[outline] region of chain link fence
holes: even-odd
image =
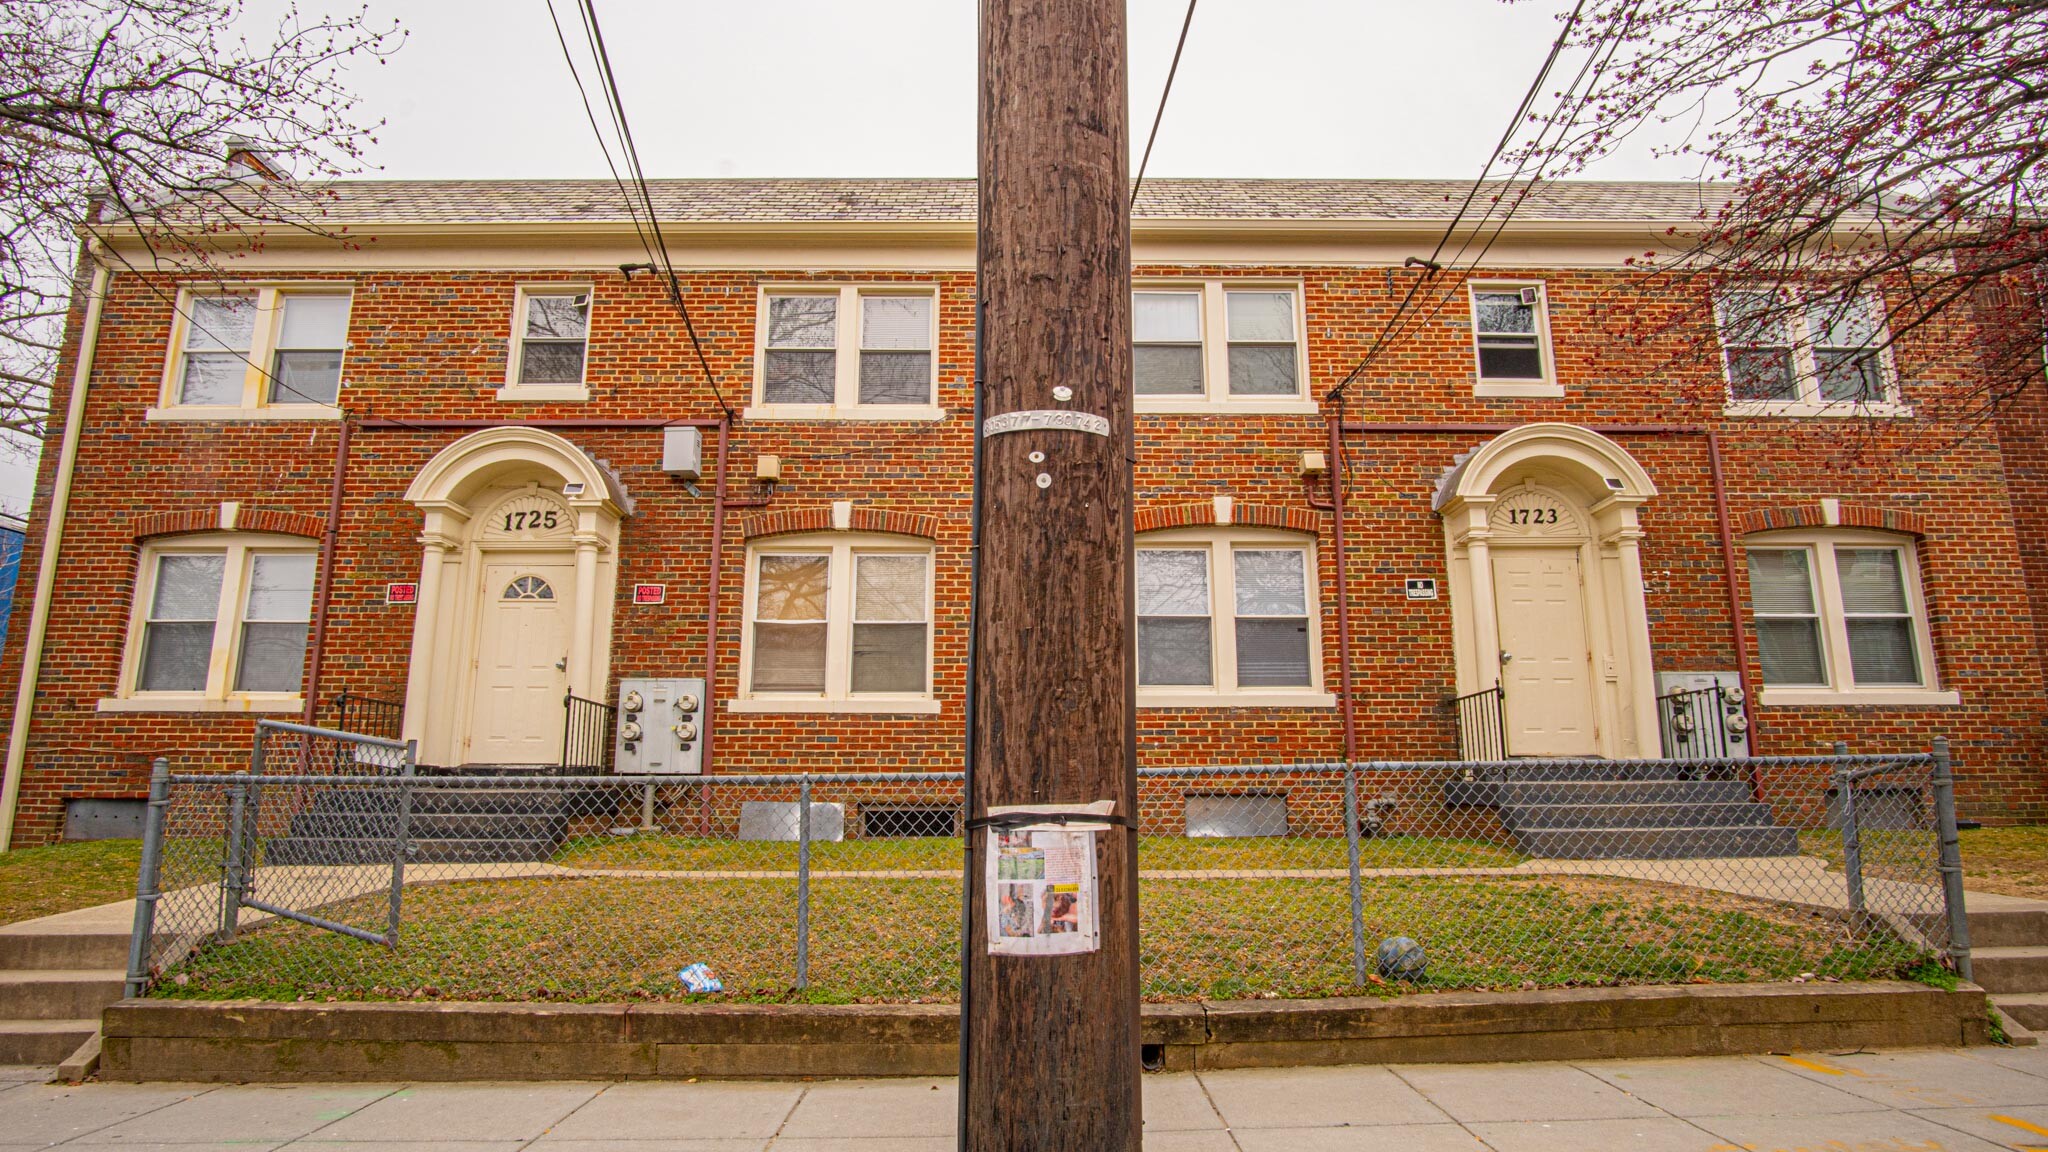
[[[702,962],[720,975],[727,999],[950,1002],[958,997],[964,783],[960,773],[864,773],[673,777],[416,774],[405,744],[265,721],[248,774],[155,774],[130,982],[133,991],[197,997],[603,1001],[688,998],[678,970]],[[1356,994],[1361,991],[1886,977],[1936,958],[1968,968],[1945,751],[1933,754],[1724,760],[1391,762],[1143,769],[1139,774],[1140,960],[1145,996],[1157,1000]]]

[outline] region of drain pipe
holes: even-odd
[[[1330,491],[1333,543],[1335,554],[1334,582],[1338,605],[1338,651],[1344,755],[1347,766],[1357,761],[1355,709],[1351,660],[1350,609],[1347,589],[1342,447],[1342,424],[1339,417],[1328,420]]]
[[[35,596],[7,746],[4,785],[0,785],[0,852],[9,851],[25,766],[26,746],[53,596],[53,588],[71,492],[89,384],[110,273],[106,267],[95,265],[77,354],[42,551],[38,565]]]
[[[727,503],[730,420],[721,418],[718,423],[710,549],[709,553],[704,668],[705,673],[704,726],[701,736],[700,772],[711,769],[714,734],[717,728],[716,707],[716,688],[725,519]]]
[[[310,727],[317,723],[323,656],[329,617],[335,565],[337,560],[339,524],[343,510],[345,477],[350,451],[352,421],[345,412],[339,425],[326,525],[322,534],[318,577],[309,645],[302,723]]]

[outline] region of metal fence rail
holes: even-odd
[[[1166,999],[1343,994],[1385,983],[1454,988],[1884,976],[1936,956],[1967,965],[1945,750],[1929,755],[1789,757],[1736,760],[1367,762],[1142,769],[1139,794],[1141,962],[1146,995]],[[963,783],[959,773],[797,774],[691,777],[408,774],[401,744],[396,769],[278,773],[275,748],[249,773],[186,776],[161,763],[154,779],[131,981],[171,996],[611,1000],[682,997],[677,970],[701,961],[722,975],[728,997],[945,1002],[956,998]],[[289,763],[357,765],[395,752],[388,743],[299,728]]]

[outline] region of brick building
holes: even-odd
[[[71,799],[140,797],[150,757],[226,767],[246,752],[252,715],[330,719],[340,693],[392,701],[431,766],[559,764],[566,694],[613,702],[621,677],[707,677],[704,770],[958,767],[962,750],[973,400],[973,184],[960,180],[657,181],[654,194],[705,362],[667,299],[613,187],[599,182],[372,182],[338,185],[327,213],[355,243],[276,234],[232,261],[233,283],[179,283],[139,272],[141,251],[116,237],[74,309],[22,570],[42,572],[54,499],[63,504],[59,560],[40,630],[23,607],[4,647],[7,707],[33,668],[33,714],[10,717],[15,844],[55,839]],[[1376,341],[1463,188],[1447,182],[1148,181],[1135,231],[1141,758],[1162,765],[1459,756],[1457,698],[1495,688],[1509,755],[1641,757],[1672,745],[1659,674],[1706,673],[1737,686],[1756,753],[1923,748],[1936,732],[1955,741],[1964,814],[1992,820],[2048,818],[2041,646],[2026,562],[2042,444],[2016,421],[2008,462],[1993,427],[1934,419],[1919,394],[1968,378],[1970,333],[1951,328],[1866,359],[1882,310],[1816,309],[1790,333],[1744,327],[1740,299],[1722,300],[1724,374],[1617,328],[1701,303],[1635,295],[1624,264],[1697,209],[1693,185],[1563,184],[1531,197],[1472,272],[1431,279],[1407,330],[1335,404],[1327,395]],[[693,476],[664,453],[693,428],[703,457]],[[1466,751],[1498,751],[1468,725]]]

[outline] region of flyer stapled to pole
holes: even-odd
[[[1089,953],[1100,949],[1100,937],[1096,837],[1111,824],[1075,821],[986,828],[985,867],[988,953],[995,955],[1041,956]],[[988,811],[991,818],[1017,812],[1111,815],[1115,801],[1104,800],[1091,803],[991,806]]]

